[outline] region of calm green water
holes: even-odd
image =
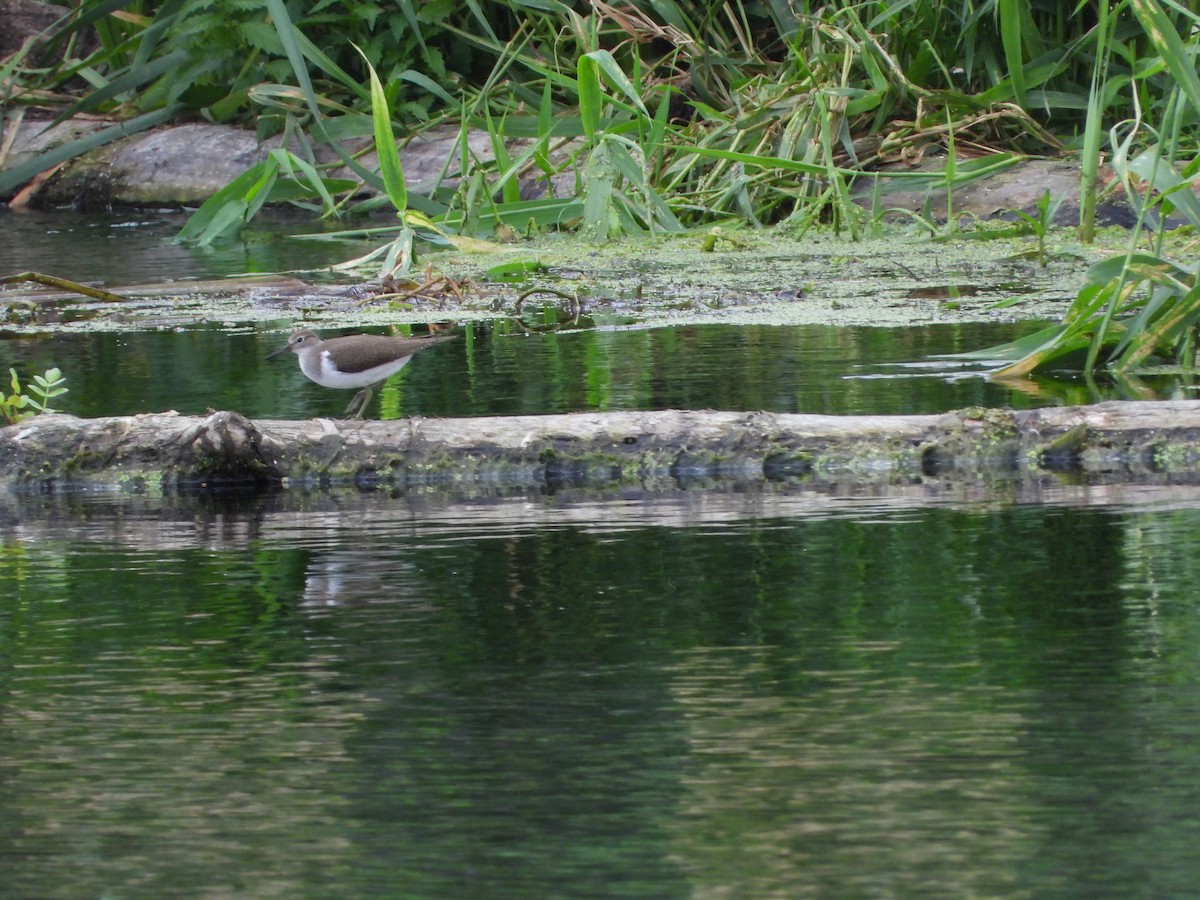
[[[374,417],[536,414],[600,409],[718,408],[823,413],[925,413],[977,405],[1018,407],[1157,397],[1195,397],[1200,387],[1188,376],[1089,388],[1069,373],[1005,387],[933,355],[979,350],[1029,334],[1039,323],[974,323],[898,329],[876,328],[706,326],[623,331],[599,328],[526,336],[512,320],[500,319],[458,330],[465,340],[422,357],[388,384],[367,414]],[[14,365],[24,379],[57,365],[65,372],[71,392],[64,400],[65,411],[90,417],[174,409],[193,415],[211,408],[234,409],[252,417],[290,418],[341,414],[352,394],[321,389],[304,380],[291,357],[270,365],[262,357],[282,342],[294,320],[281,317],[277,323],[255,326],[234,322],[211,328],[30,337],[0,332],[0,374]],[[289,235],[320,230],[310,219],[275,213],[260,219],[238,240],[203,249],[181,247],[172,241],[185,219],[170,211],[83,216],[61,211],[0,214],[0,274],[32,270],[110,286],[320,268],[364,253],[371,245],[358,242],[321,243],[291,239]],[[537,309],[525,308],[526,319],[539,320]],[[297,314],[297,308],[286,305],[280,316]]]
[[[16,213],[0,210],[0,227],[4,232],[0,245],[0,276],[29,270],[87,283],[97,283],[111,287],[185,279],[209,279],[223,276],[318,268],[343,261],[365,252],[364,245],[347,242],[331,243],[289,240],[288,235],[321,231],[321,226],[310,218],[275,211],[259,218],[241,239],[223,242],[219,247],[199,248],[183,247],[172,240],[187,219],[173,210],[79,214],[71,211],[25,211]]]
[[[10,508],[0,563],[0,855],[4,897],[855,897],[878,896],[1178,897],[1194,895],[1200,823],[1200,600],[1196,593],[1200,509],[911,506],[788,495],[700,495],[606,504],[541,500],[456,506],[431,500],[292,494],[230,506],[137,507],[78,497],[46,525],[35,507]]]
[[[1200,828],[1200,491],[1187,487],[962,486],[953,505],[936,482],[879,488],[877,498],[784,485],[598,499],[561,492],[465,502],[437,494],[288,493],[259,497],[0,496],[0,898],[329,897],[447,898],[1186,897],[1200,892],[1195,860]],[[1032,326],[976,325],[914,329],[719,327],[519,335],[499,320],[425,353],[383,389],[370,414],[455,416],[675,407],[881,414],[1093,400],[1070,382],[1011,389],[924,359],[1010,340]],[[349,397],[307,383],[291,359],[266,363],[289,325],[0,339],[0,371],[61,366],[68,375],[67,411],[86,416],[219,408],[280,419],[339,413]],[[313,265],[311,245],[260,239],[205,254],[172,246],[173,219],[54,219],[67,234],[30,238],[47,220],[9,216],[28,236],[0,241],[0,271],[28,268],[119,283]]]
[[[459,340],[424,352],[383,387],[367,412],[372,417],[538,414],[591,410],[686,408],[743,409],[836,414],[936,412],[973,405],[1031,406],[1055,401],[1055,396],[1028,395],[947,366],[905,367],[934,353],[956,352],[997,343],[1029,330],[1029,325],[972,324],[908,329],[746,326],[709,326],[632,330],[588,330],[555,334],[512,334],[484,324],[458,330]],[[175,409],[184,414],[202,414],[209,408],[236,410],[255,418],[299,418],[341,414],[354,392],[334,391],[311,384],[300,372],[293,355],[267,362],[265,355],[283,343],[289,326],[284,321],[276,328],[84,334],[0,340],[0,372],[15,364],[26,375],[57,364],[66,371],[70,390],[60,404],[66,411],[88,417]]]

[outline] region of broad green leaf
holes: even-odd
[[[1194,111],[1200,111],[1200,77],[1197,73],[1197,60],[1194,52],[1195,40],[1191,41],[1192,53],[1184,44],[1177,30],[1155,0],[1129,0],[1130,5],[1148,37],[1170,70],[1176,82],[1184,93]]]
[[[310,60],[321,70],[348,89],[361,100],[369,100],[369,91],[361,84],[359,80],[347,73],[301,32],[297,30],[294,34],[297,45],[305,59]]]
[[[321,199],[326,210],[332,210],[336,205],[330,192],[330,186],[345,185],[344,187],[334,187],[334,190],[348,190],[354,184],[346,180],[335,181],[323,178],[311,163],[281,148],[271,151],[281,170],[298,181],[297,171],[303,178],[303,182],[300,186],[306,185],[310,191]],[[272,200],[281,199],[278,191],[272,191]],[[289,184],[286,180],[278,184]],[[293,180],[290,184],[297,184]]]
[[[595,141],[600,126],[602,99],[598,65],[589,53],[579,58],[577,66],[579,108],[585,134],[590,141]]]
[[[410,30],[415,36],[420,46],[428,59],[428,48],[426,44],[417,9],[415,8],[413,0],[401,0],[398,4],[401,12]]]
[[[1200,230],[1200,200],[1193,191],[1195,180],[1191,179],[1185,180],[1175,171],[1168,160],[1160,156],[1157,147],[1151,147],[1130,161],[1128,165],[1129,170],[1148,182],[1186,216],[1193,227]]]
[[[490,267],[486,273],[489,280],[499,282],[519,282],[527,280],[530,275],[544,274],[548,271],[546,266],[541,262],[536,260],[515,260]]]
[[[1200,318],[1200,288],[1194,288],[1183,293],[1172,296],[1172,301],[1162,316],[1151,326],[1142,331],[1135,331],[1117,367],[1117,371],[1127,371],[1139,365],[1156,350],[1169,353],[1177,341],[1187,332],[1193,329]]]
[[[270,155],[267,159],[248,169],[206,200],[190,217],[175,238],[176,242],[204,246],[241,228],[245,223],[250,199],[263,190],[270,190],[278,171],[278,161]]]
[[[135,69],[142,67],[152,58],[161,38],[173,28],[181,15],[185,15],[189,0],[165,0],[154,13],[154,21],[139,34],[137,49],[132,60],[130,68]]]
[[[408,208],[407,189],[392,127],[389,108],[382,85],[374,68],[363,51],[355,45],[356,49],[363,58],[369,72],[372,113],[375,145],[386,194],[398,213],[403,213]]]
[[[595,61],[599,67],[607,76],[611,84],[627,97],[645,118],[649,118],[649,113],[644,105],[639,93],[608,50],[595,50],[584,55]]]
[[[662,149],[670,114],[670,106],[673,90],[669,85],[662,89],[660,99],[646,143],[645,150],[648,164],[654,165],[654,161]]]
[[[1121,276],[1123,272],[1132,267],[1160,267],[1182,281],[1195,276],[1195,272],[1180,266],[1162,257],[1145,253],[1134,253],[1127,256],[1123,254],[1108,258],[1092,265],[1087,272],[1088,282],[1092,284],[1104,284]]]
[[[555,0],[513,0],[515,6],[523,7],[549,13],[565,18],[570,12],[571,8]]]
[[[1005,59],[1015,98],[1018,104],[1024,106],[1026,101],[1026,88],[1022,38],[1022,14],[1021,5],[1027,0],[996,0],[999,14],[999,24]]]
[[[411,69],[406,69],[397,76],[398,80],[408,81],[425,91],[438,97],[451,107],[458,105],[458,101],[449,94],[444,88],[422,73]]]
[[[538,110],[536,136],[543,145],[547,145],[553,129],[553,95],[551,82],[547,79],[543,85],[543,94]],[[511,120],[506,118],[506,127]]]
[[[518,229],[523,229],[528,222],[540,227],[563,227],[582,216],[583,203],[578,198],[557,198],[547,197],[508,204],[499,204],[478,214],[479,225],[486,228],[502,222]],[[436,218],[436,220],[451,228],[456,228],[462,224],[462,212],[456,211]]]

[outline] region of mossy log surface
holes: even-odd
[[[58,415],[38,417],[0,430],[0,483],[15,489],[117,488],[132,491],[313,484],[550,486],[559,485],[673,487],[701,480],[746,479],[874,483],[933,477],[959,481],[985,476],[1070,472],[1112,481],[1194,481],[1200,474],[1200,401],[1107,402],[1091,406],[1021,411],[970,409],[939,415],[893,416],[831,416],[753,412],[681,411],[585,413],[563,415],[352,422],[251,420],[231,411],[196,417],[167,413],[95,419]]]

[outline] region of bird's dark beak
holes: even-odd
[[[290,341],[268,354],[265,358],[269,360],[286,352],[290,349],[291,344]]]

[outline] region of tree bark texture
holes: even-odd
[[[830,416],[755,412],[677,411],[582,413],[562,415],[352,422],[251,420],[231,411],[193,417],[169,413],[90,419],[62,415],[40,416],[0,430],[0,483],[17,489],[116,488],[132,491],[357,483],[362,486],[467,485],[677,486],[706,481],[760,479],[839,483],[873,483],[935,478],[961,481],[984,476],[1064,472],[1105,481],[1190,481],[1200,474],[1200,401],[1108,402],[1089,406],[1022,411],[970,409],[938,415],[894,416]]]

